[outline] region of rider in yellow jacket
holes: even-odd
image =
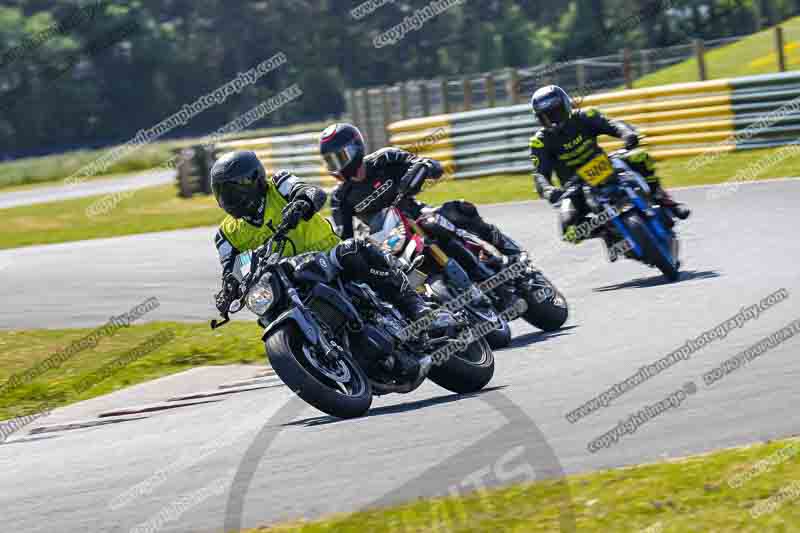
[[[297,177],[284,170],[268,177],[262,164],[253,152],[241,151],[227,154],[218,159],[211,170],[212,188],[219,206],[229,214],[222,222],[215,237],[223,272],[223,288],[217,295],[217,306],[221,312],[226,311],[229,295],[238,290],[238,283],[231,273],[236,256],[243,251],[256,249],[267,241],[283,221],[290,227],[285,255],[295,255],[310,252],[327,252],[332,262],[340,269],[343,278],[367,283],[380,297],[393,304],[413,322],[421,319],[432,310],[411,287],[405,274],[375,246],[363,239],[350,239],[343,241],[337,236],[329,222],[318,213],[325,204],[327,195],[321,188],[301,182]],[[405,375],[419,371],[418,361],[409,358],[397,358],[398,372]],[[450,317],[444,312],[437,312],[434,328],[445,326]]]

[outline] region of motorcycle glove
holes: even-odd
[[[554,188],[550,193],[549,197],[547,198],[551,205],[555,205],[559,202],[565,191],[560,188]]]
[[[223,277],[222,288],[216,295],[216,306],[219,312],[224,315],[228,312],[229,306],[232,300],[238,298],[239,283],[232,273],[228,273]]]
[[[429,167],[423,162],[417,162],[411,166],[401,179],[400,191],[404,194],[409,191],[417,189],[426,178],[429,172]],[[416,179],[420,170],[424,170],[418,179]]]
[[[574,225],[569,225],[564,232],[563,239],[565,241],[573,244],[577,244],[580,240],[578,236],[577,227]]]
[[[296,228],[300,222],[307,214],[307,213],[313,209],[309,202],[301,199],[288,204],[283,209],[281,213],[282,221],[290,230]]]
[[[639,139],[638,135],[634,134],[630,134],[625,136],[623,140],[625,144],[625,149],[630,150],[636,148],[639,144]]]

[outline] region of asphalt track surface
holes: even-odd
[[[246,455],[257,465],[243,501],[242,524],[249,527],[282,520],[358,510],[367,506],[449,493],[470,473],[485,469],[487,485],[531,479],[531,469],[498,467],[519,446],[537,458],[552,450],[561,466],[536,464],[535,477],[594,470],[674,457],[798,434],[798,339],[789,340],[713,386],[705,387],[700,375],[800,316],[800,238],[800,180],[744,185],[737,193],[712,201],[703,187],[676,193],[696,210],[692,219],[681,227],[685,275],[678,283],[664,283],[657,272],[627,260],[609,265],[598,242],[572,247],[556,242],[554,215],[542,202],[483,207],[485,216],[519,238],[570,300],[572,315],[565,330],[547,336],[518,321],[514,323],[514,347],[498,352],[492,392],[460,398],[430,383],[411,395],[376,398],[371,416],[351,421],[334,421],[310,407],[285,407],[292,395],[285,387],[259,390],[115,425],[57,433],[40,440],[24,440],[0,446],[0,505],[8,531],[135,531],[184,495],[194,503],[159,523],[159,531],[222,531],[232,477]],[[50,327],[98,324],[153,295],[163,303],[148,319],[208,319],[217,272],[209,229],[2,252],[4,304],[0,322],[5,327]],[[621,380],[782,287],[792,295],[743,326],[575,424],[566,421],[565,414]],[[699,389],[678,408],[664,413],[608,449],[590,454],[586,444],[643,406],[660,401],[692,379]],[[122,507],[111,508],[110,503],[163,468],[170,472]],[[196,464],[172,467],[186,456],[199,458]]]
[[[155,171],[116,177],[90,180],[76,185],[46,185],[33,187],[11,192],[0,192],[0,209],[80,198],[90,196],[102,195],[172,183],[175,179],[175,171]]]

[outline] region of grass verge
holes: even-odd
[[[18,190],[23,186],[36,185],[63,180],[87,165],[91,164],[106,154],[107,150],[81,150],[58,155],[21,159],[0,164],[0,190]],[[183,143],[165,142],[142,147],[128,157],[111,165],[104,172],[86,179],[93,179],[101,177],[108,177],[115,174],[123,174],[141,171],[149,171],[161,166],[173,156],[172,150]]]
[[[56,407],[106,394],[130,386],[199,366],[208,365],[265,363],[264,349],[260,339],[261,329],[254,321],[236,321],[220,330],[212,331],[206,322],[195,324],[163,322],[129,326],[116,331],[113,335],[100,338],[96,346],[79,352],[56,368],[49,369],[29,383],[21,384],[9,391],[0,388],[0,420],[37,412],[39,407],[44,404]],[[12,376],[25,371],[93,331],[89,329],[68,329],[60,330],[0,331],[0,386]],[[173,339],[129,364],[121,367],[85,391],[78,385],[88,378],[94,383],[97,371],[118,358],[126,356],[148,339],[161,332],[173,332]]]
[[[560,510],[568,486],[577,532],[640,532],[644,533],[733,532],[800,532],[800,509],[789,497],[773,511],[754,518],[751,513],[763,507],[783,489],[791,487],[800,474],[800,464],[794,457],[770,468],[737,488],[731,488],[728,483],[734,476],[750,471],[758,461],[773,457],[781,450],[792,450],[796,456],[800,441],[792,439],[720,451],[673,461],[567,477],[566,485],[556,481],[545,481],[459,496],[414,502],[392,508],[371,510],[312,523],[298,523],[250,530],[246,533],[268,532],[307,533],[335,532],[340,533],[396,532],[432,533],[513,532],[537,533],[567,531],[559,524]]]
[[[735,43],[717,48],[706,53],[706,60],[708,79],[715,79],[774,73],[779,72],[775,43],[774,28],[770,28],[742,39]],[[697,60],[692,58],[675,65],[661,69],[634,82],[635,89],[682,82],[693,82],[699,80]],[[780,24],[784,30],[786,66],[788,70],[798,69],[800,61],[800,17],[794,17]]]
[[[178,198],[175,187],[168,185],[137,190],[128,198],[124,199],[105,216],[86,217],[86,208],[96,201],[96,196],[53,203],[24,206],[1,210],[5,222],[0,228],[0,249],[11,248],[37,244],[47,244],[207,226],[218,224],[223,216],[212,197],[196,197],[189,200]],[[467,180],[452,180],[433,184],[419,196],[422,200],[435,205],[451,199],[461,198],[479,204],[536,199],[531,176],[525,175],[509,175]],[[687,159],[672,159],[659,163],[658,172],[668,187],[721,183],[733,176],[736,172],[761,158],[774,153],[777,149],[734,152],[726,154],[693,174],[687,171]],[[788,158],[764,171],[758,179],[764,179],[788,176],[800,176],[800,158]]]

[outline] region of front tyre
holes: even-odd
[[[655,242],[654,238],[642,219],[637,215],[634,214],[626,218],[625,223],[628,229],[636,241],[642,248],[646,262],[650,263],[658,268],[669,281],[676,281],[680,278],[679,266],[671,262],[661,251]],[[664,245],[670,250],[670,253],[677,253],[677,242],[674,237]]]
[[[560,329],[568,319],[569,311],[567,300],[559,290],[542,273],[536,273],[534,278],[535,282],[529,285],[523,296],[528,307],[522,316],[525,321],[542,331],[551,332]]]
[[[504,319],[500,318],[502,323],[501,327],[492,331],[486,335],[486,339],[490,347],[494,350],[508,347],[511,343],[512,339],[512,335],[509,323]]]
[[[339,359],[339,371],[349,373],[349,380],[343,384],[323,374],[307,355],[310,351],[305,338],[293,323],[285,323],[265,340],[265,348],[272,367],[283,382],[301,398],[308,403],[323,412],[338,418],[354,418],[362,416],[369,411],[372,401],[372,392],[368,378],[359,365],[348,355]]]
[[[464,351],[452,355],[440,365],[434,365],[427,376],[436,384],[450,391],[460,394],[474,393],[484,388],[493,378],[495,363],[492,351],[487,341],[482,337],[469,345]]]

